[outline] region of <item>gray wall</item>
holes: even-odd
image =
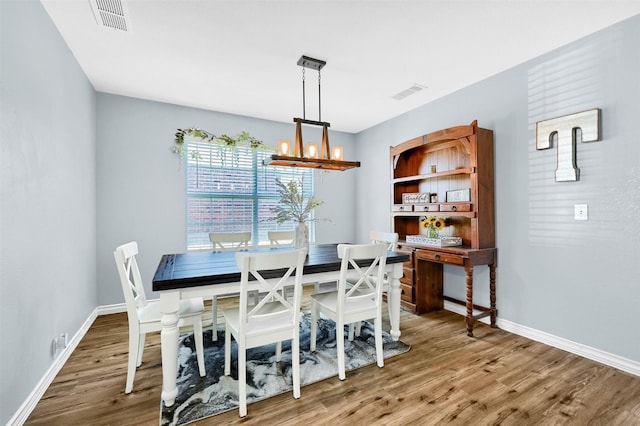
[[[0,100],[0,138],[0,299],[0,424],[5,424],[27,398],[53,362],[50,352],[52,339],[66,331],[72,338],[96,307],[96,287],[95,156],[95,92],[39,2],[1,0],[0,5]]]
[[[479,126],[494,130],[498,264],[497,275],[497,301],[500,319],[508,321],[636,361],[640,361],[640,343],[637,330],[637,314],[640,303],[640,282],[635,267],[640,255],[640,228],[637,223],[640,210],[640,138],[637,126],[640,94],[640,15],[631,19],[369,129],[357,135],[358,158],[363,162],[362,173],[358,174],[357,238],[363,239],[370,229],[389,229],[390,174],[378,172],[389,170],[389,147],[429,132],[478,120]],[[582,169],[580,182],[554,182],[557,150],[535,151],[535,122],[597,107],[602,109],[602,141],[577,145],[578,166]],[[464,298],[465,280],[462,268],[445,267],[445,294]],[[488,304],[488,268],[476,268],[474,275],[477,301]],[[573,216],[576,203],[589,204],[589,221],[574,221]]]
[[[176,129],[196,126],[219,135],[223,134],[236,135],[245,130],[268,145],[276,146],[277,140],[284,138],[294,139],[294,123],[281,123],[101,93],[97,97],[97,219],[98,305],[104,305],[123,302],[122,292],[114,265],[112,251],[119,245],[132,240],[138,241],[141,252],[139,261],[148,296],[158,297],[151,292],[151,279],[162,254],[182,252],[186,250],[185,199],[185,172],[177,156],[171,152]],[[353,241],[355,214],[354,203],[356,170],[341,172],[315,172],[315,195],[325,203],[316,210],[316,218],[331,218],[331,223],[320,222],[316,226],[316,242]],[[339,132],[330,132],[331,145],[344,145],[347,159],[354,155],[353,135]],[[305,126],[303,133],[305,140],[320,140],[320,129]]]
[[[640,16],[629,20],[353,136],[332,132],[332,143],[345,145],[347,159],[359,159],[362,169],[317,174],[316,193],[327,203],[318,209],[318,217],[330,217],[335,224],[319,224],[317,242],[367,241],[369,229],[389,229],[389,147],[424,133],[477,120],[495,133],[498,267],[498,306],[501,319],[640,362],[640,348],[634,315],[640,303],[640,292],[633,266],[639,255],[640,231],[636,221],[640,210],[640,146],[635,125],[640,95]],[[123,302],[111,255],[115,245],[134,239],[140,241],[142,270],[148,283],[162,253],[184,251],[184,174],[171,150],[174,129],[194,125],[219,133],[235,134],[244,130],[268,142],[293,133],[292,123],[278,123],[110,95],[96,95],[39,2],[1,0],[0,5],[0,113],[0,307],[0,423],[4,424],[18,409],[53,363],[49,353],[51,339],[64,331],[75,334],[97,306]],[[583,171],[580,182],[554,183],[555,149],[545,153],[534,149],[534,122],[595,107],[602,108],[603,141],[578,145],[578,164]],[[460,268],[445,268],[446,293],[462,297],[465,279]],[[574,203],[589,203],[589,221],[577,222],[572,219]],[[487,300],[485,269],[476,272],[478,302]]]

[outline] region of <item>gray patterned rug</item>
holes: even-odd
[[[218,338],[216,342],[211,341],[211,330],[205,331],[204,336],[206,377],[199,377],[192,333],[180,336],[177,383],[178,395],[174,404],[170,408],[161,403],[161,425],[182,425],[229,410],[238,409],[237,356],[236,342],[232,338],[232,359],[231,376],[224,376],[224,327],[218,330]],[[275,360],[275,344],[249,349],[247,353],[247,404],[292,390],[291,373],[291,357],[290,342],[283,342],[281,363],[277,364]],[[310,336],[310,313],[306,312],[302,314],[300,326],[300,361],[301,385],[307,385],[331,377],[337,377],[337,354],[335,344],[335,325],[333,321],[325,319],[318,320],[317,352],[309,352]],[[373,324],[365,321],[362,327],[361,335],[350,342],[345,337],[346,362],[346,371],[352,370],[375,362],[375,350]],[[410,346],[400,341],[393,341],[387,333],[383,332],[384,348],[384,359],[409,351]],[[249,417],[252,409],[248,405]]]

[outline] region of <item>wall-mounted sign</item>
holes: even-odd
[[[590,142],[600,140],[600,108],[590,110],[552,119],[540,121],[536,123],[536,150],[542,150],[552,148],[552,141],[556,138],[557,148],[557,167],[555,173],[555,180],[559,182],[579,180],[580,169],[577,167],[576,158],[577,130],[581,130],[581,138],[582,142]]]

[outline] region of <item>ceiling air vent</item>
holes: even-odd
[[[402,100],[408,96],[409,96],[427,87],[422,85],[416,84],[414,83],[412,86],[392,96],[393,99],[398,100]]]
[[[89,0],[94,16],[99,27],[113,29],[127,32],[131,32],[131,26],[128,14],[128,9],[124,0]]]

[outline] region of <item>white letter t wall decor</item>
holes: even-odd
[[[576,153],[577,131],[581,129],[582,137],[582,142],[590,142],[600,140],[600,108],[590,110],[552,119],[540,121],[536,123],[536,150],[542,150],[551,148],[554,135],[557,137],[557,168],[555,172],[555,178],[556,182],[575,181],[579,180],[579,174],[580,170],[576,164]]]

